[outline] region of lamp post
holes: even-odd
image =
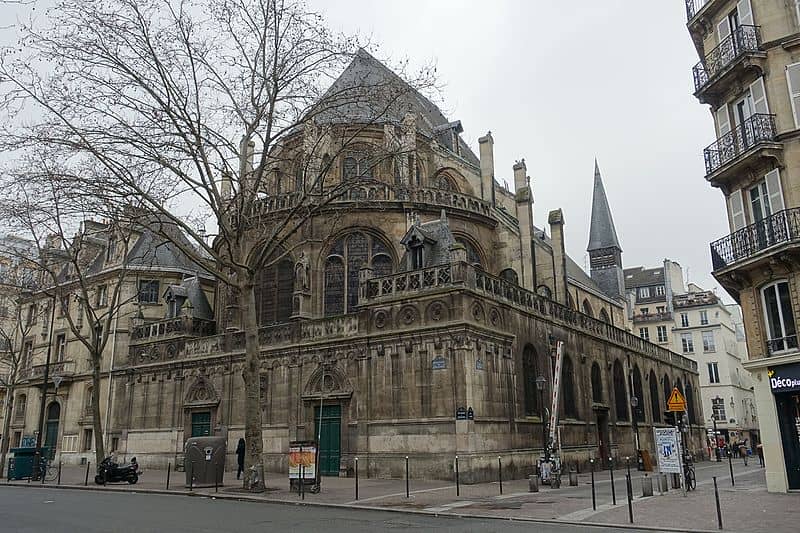
[[[542,424],[542,445],[545,461],[549,461],[549,450],[547,444],[546,426],[544,400],[544,387],[547,380],[544,376],[540,375],[535,380],[537,390],[539,391],[540,403],[540,413]]]
[[[633,417],[632,425],[634,432],[636,452],[637,462],[637,470],[642,471],[644,468],[643,460],[640,451],[640,440],[638,424],[639,404],[639,400],[634,394],[630,399],[630,403],[632,410],[632,419]]]

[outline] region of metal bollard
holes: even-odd
[[[735,482],[732,463],[732,453],[728,452],[729,465],[731,481],[731,486],[735,486]]]
[[[646,473],[645,476],[641,479],[642,483],[642,497],[648,497],[653,496],[653,478],[649,477]]]
[[[529,484],[529,492],[539,492],[539,478],[538,474],[533,474],[528,476]]]
[[[722,517],[719,497],[718,490],[717,482],[717,478],[715,475],[713,478],[715,498],[718,523],[718,529],[722,530],[723,528]]]
[[[609,468],[611,480],[612,501],[613,505],[616,505],[616,500],[614,480],[613,465],[613,458],[609,456]]]
[[[632,488],[631,477],[630,473],[626,473],[626,483],[628,506],[629,517],[629,521],[631,524],[635,521],[633,519],[632,500]]]
[[[218,493],[218,477],[216,472],[215,471],[214,479],[214,483],[215,493]]]
[[[60,485],[61,483],[62,463],[63,462],[59,461],[58,471],[57,478],[57,485]]]
[[[409,483],[409,457],[405,455],[405,466],[406,488],[406,498],[410,498]]]
[[[354,468],[355,478],[355,500],[357,501],[359,498],[359,488],[358,467],[358,457],[355,457],[355,464]]]
[[[88,479],[89,475],[90,461],[87,461],[86,471],[85,476],[85,481],[84,486],[88,486]]]
[[[169,490],[170,480],[171,467],[171,463],[168,463],[168,468],[166,480],[166,488],[167,492]]]
[[[301,499],[304,500],[305,498],[305,485],[304,481],[305,465],[301,463],[300,467],[299,492],[300,490]]]
[[[189,488],[190,492],[191,491],[193,490],[194,472],[194,461],[189,462],[191,466],[191,470],[189,478],[190,483]]]
[[[500,495],[504,494],[503,493],[502,478],[502,467],[501,458],[502,457],[498,456],[498,471],[499,487]]]
[[[569,472],[569,486],[578,486],[578,474],[576,470],[574,469],[570,469]]]
[[[594,466],[594,459],[590,459],[591,477],[591,483],[592,503],[592,507],[596,512],[596,494],[595,489]]]
[[[455,472],[455,477],[457,496],[460,496],[459,472],[458,456],[456,454],[455,458],[455,462],[454,466]]]

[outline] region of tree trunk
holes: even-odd
[[[10,438],[10,426],[12,415],[12,399],[15,388],[13,385],[6,388],[5,406],[3,422],[0,445],[0,478],[5,477],[5,458],[8,453]]]
[[[238,272],[238,278],[244,282],[239,285],[240,293],[241,317],[245,340],[245,365],[242,373],[245,385],[245,436],[246,446],[244,479],[243,486],[253,492],[261,492],[265,490],[264,479],[262,424],[262,417],[260,401],[261,393],[260,373],[259,369],[260,361],[260,349],[258,337],[258,328],[254,290],[254,286],[250,274],[243,269]],[[253,466],[257,475],[257,479],[251,479],[253,472]]]
[[[100,413],[100,390],[101,386],[100,379],[100,355],[93,352],[92,357],[92,414],[93,430],[95,446],[96,467],[100,464],[105,457],[104,441]]]

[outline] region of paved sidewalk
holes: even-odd
[[[323,477],[321,494],[305,494],[305,503],[378,508],[446,515],[475,516],[528,520],[555,520],[565,522],[608,524],[624,526],[629,524],[624,470],[616,470],[614,476],[617,505],[612,505],[611,482],[608,470],[595,473],[596,511],[592,509],[591,476],[585,472],[578,476],[578,486],[553,489],[543,485],[539,493],[529,493],[527,480],[503,480],[501,495],[499,482],[461,485],[458,496],[453,482],[410,480],[409,485],[410,494],[407,499],[405,479],[359,479],[359,499],[355,501],[355,479]],[[717,530],[717,521],[712,477],[717,475],[724,531],[796,533],[800,519],[800,494],[767,494],[762,470],[755,464],[734,463],[735,486],[731,486],[728,462],[697,464],[698,488],[684,497],[681,490],[670,490],[661,496],[655,487],[655,497],[641,498],[641,473],[632,471],[634,525],[675,530]],[[227,498],[244,498],[268,501],[301,503],[300,495],[288,489],[288,481],[285,475],[267,474],[267,492],[256,495],[244,492],[230,473],[226,473],[225,484],[216,494],[214,488],[194,489],[194,495]],[[166,492],[166,471],[146,470],[137,485],[111,484],[105,487],[93,485],[93,468],[89,473],[88,487],[97,490]],[[86,472],[85,467],[66,467],[62,469],[61,486],[83,488]],[[190,494],[183,482],[186,475],[182,472],[171,472],[169,493]],[[27,485],[28,481],[11,481],[12,485]]]

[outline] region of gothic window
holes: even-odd
[[[469,241],[462,237],[456,237],[455,241],[464,246],[466,250],[467,260],[469,263],[479,268],[483,268],[483,263],[478,248]]]
[[[563,361],[562,372],[562,379],[561,384],[562,388],[564,412],[565,416],[569,418],[578,418],[576,397],[574,369],[572,361],[569,356],[565,356]]]
[[[332,246],[325,261],[324,274],[325,287],[324,292],[324,312],[326,316],[346,313],[354,311],[358,300],[359,271],[362,267],[371,266],[376,277],[388,275],[393,272],[393,263],[388,247],[381,241],[366,233],[356,232],[339,239]]]
[[[605,323],[609,323],[611,322],[607,313],[605,309],[601,309],[598,317],[601,321]]]
[[[592,401],[595,403],[603,403],[603,391],[602,376],[599,364],[596,361],[592,366],[591,373],[592,395]]]
[[[442,190],[452,192],[458,192],[458,189],[454,181],[450,177],[445,174],[439,174],[434,178],[433,187]]]
[[[533,416],[541,414],[538,399],[538,390],[536,385],[537,369],[536,352],[532,345],[526,345],[523,351],[523,374],[524,396],[524,411],[526,416]]]
[[[692,424],[697,424],[696,415],[694,407],[693,388],[691,383],[687,383],[685,393],[689,423]]]
[[[627,390],[623,368],[619,360],[615,360],[613,367],[613,374],[614,396],[616,418],[620,421],[626,421],[629,419],[628,414],[628,399]]]
[[[260,326],[288,322],[292,312],[292,297],[294,289],[294,271],[292,259],[287,256],[281,259],[276,263],[263,268],[256,274],[255,283],[255,294],[257,321]]]
[[[515,285],[519,285],[519,281],[517,273],[511,268],[507,268],[500,272],[500,277],[506,281],[510,283]]]
[[[675,383],[675,388],[677,388],[682,395],[684,395],[684,391],[682,383],[680,379],[681,378],[678,378]]]
[[[666,402],[670,396],[672,391],[672,388],[671,381],[668,375],[665,374],[663,379],[664,401]]]
[[[642,422],[645,420],[643,390],[641,373],[638,366],[634,366],[633,377],[633,396],[637,397],[638,404],[634,409],[632,405],[634,419],[638,422]]]
[[[536,290],[537,294],[548,299],[552,299],[552,292],[548,286],[544,285],[539,285]]]
[[[577,310],[574,300],[572,296],[568,291],[567,296],[567,304],[569,308],[573,310]]]
[[[592,308],[590,304],[587,299],[584,299],[582,306],[583,308],[583,313],[591,317],[594,317],[594,313]]]
[[[373,166],[367,154],[363,152],[350,152],[343,160],[342,174],[345,181],[346,180],[359,178],[366,179],[371,179],[373,176]]]
[[[659,398],[658,386],[656,374],[651,370],[649,377],[650,399],[651,404],[652,422],[661,422],[661,404]]]

